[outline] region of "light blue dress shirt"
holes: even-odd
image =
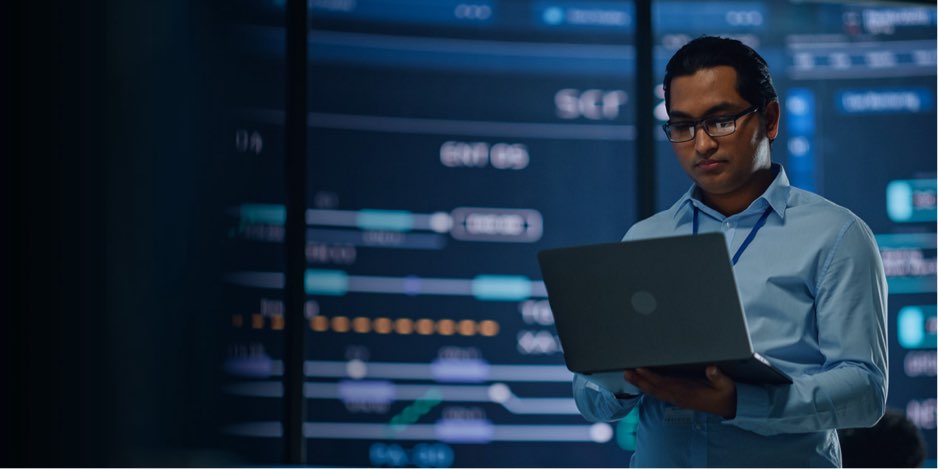
[[[575,374],[572,388],[578,409],[589,421],[612,421],[621,419],[638,406],[639,421],[636,433],[636,449],[629,464],[634,467],[769,467],[839,467],[842,462],[836,428],[873,426],[884,412],[887,392],[886,282],[879,253],[871,230],[852,212],[812,193],[791,186],[782,166],[775,164],[776,177],[764,194],[741,213],[726,217],[701,202],[695,185],[669,209],[633,225],[623,240],[692,234],[693,205],[699,209],[699,233],[722,232],[733,255],[768,206],[773,210],[734,268],[754,349],[792,377],[793,385],[737,385],[737,411],[734,419],[683,409],[641,394],[631,399],[617,399],[611,391],[584,375]]]

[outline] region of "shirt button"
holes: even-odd
[[[727,229],[729,229],[733,226],[731,222],[728,221],[724,223],[724,227]]]

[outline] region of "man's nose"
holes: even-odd
[[[702,127],[695,130],[695,149],[698,154],[707,155],[711,153],[717,149],[718,143],[715,138],[710,136]]]

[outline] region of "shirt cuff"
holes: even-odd
[[[755,420],[764,420],[767,416],[770,405],[770,399],[768,389],[763,386],[752,385],[743,383],[736,383],[736,393],[737,401],[735,418],[723,422],[732,425]]]
[[[618,371],[614,372],[609,372],[597,373],[589,375],[584,375],[586,382],[586,386],[596,391],[603,388],[608,390],[618,397],[619,394],[628,394],[636,397],[641,394],[641,390],[624,379],[623,372]]]
[[[624,412],[632,407],[638,396],[633,399],[621,400],[616,398],[613,392],[602,385],[590,380],[586,375],[575,374],[574,383],[574,396],[578,410],[587,420],[595,422],[616,420],[622,417]]]

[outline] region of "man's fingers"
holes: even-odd
[[[644,392],[648,391],[649,386],[646,380],[635,370],[626,370],[624,373],[625,379],[632,384],[640,389]]]
[[[643,368],[637,368],[635,371],[641,378],[648,382],[652,384],[659,384],[661,381],[661,376],[647,369]]]
[[[680,399],[681,395],[687,393],[687,385],[681,379],[676,379],[661,375],[644,368],[635,369],[638,381],[642,384],[635,384],[646,393],[650,394],[659,399],[674,403]]]
[[[706,374],[709,381],[714,388],[719,389],[724,389],[729,387],[733,385],[732,380],[720,371],[718,367],[714,366],[709,366],[706,370]]]
[[[652,386],[659,388],[680,388],[685,386],[686,384],[683,380],[659,374],[644,368],[638,368],[636,371],[642,379]]]
[[[659,400],[669,402],[675,406],[707,412],[733,419],[735,415],[735,384],[733,380],[724,374],[715,365],[705,368],[706,381],[699,379],[683,379],[659,374],[644,368],[625,370],[623,375],[626,380],[640,389],[643,393]]]

